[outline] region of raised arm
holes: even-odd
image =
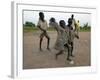
[[[59,29],[63,31],[65,31],[67,30],[59,26]]]

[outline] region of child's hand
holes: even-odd
[[[79,38],[79,37],[76,33],[75,36],[78,40]]]

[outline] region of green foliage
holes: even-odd
[[[38,28],[36,27],[32,27],[26,26],[28,27],[23,27],[23,31],[26,32],[31,32],[38,31]]]
[[[27,21],[26,21],[24,25],[23,23],[23,31],[26,32],[36,31],[37,29],[36,25],[34,23]]]
[[[82,26],[80,26],[80,31],[90,31],[91,30],[91,26],[87,25],[89,24],[87,23]]]
[[[38,29],[35,25],[34,23],[30,22],[25,22],[27,23],[23,24],[23,28],[24,32],[31,32],[38,31]],[[91,31],[91,26],[87,25],[89,24],[87,23],[82,26],[80,26],[80,32],[84,32]],[[56,30],[52,27],[48,27],[48,29],[46,30],[50,31],[54,31]]]
[[[24,27],[35,27],[35,24],[31,22],[26,21],[24,25]]]

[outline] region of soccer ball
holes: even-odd
[[[71,61],[68,63],[73,64],[74,64],[74,61]]]

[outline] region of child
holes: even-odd
[[[79,19],[76,24],[76,31],[78,36],[79,38],[79,36],[80,24]]]
[[[71,27],[72,23],[72,19],[70,17],[68,20],[68,24],[66,28],[68,32],[68,45],[64,44],[66,45],[64,46],[68,48],[68,55],[67,60],[71,61],[71,57],[70,59],[71,55],[73,57],[75,56],[71,53],[73,53],[74,43],[74,39],[75,37],[79,39],[77,35],[76,33],[75,35],[75,30],[74,32],[72,25]],[[69,44],[69,48],[68,46]]]
[[[76,21],[74,17],[74,14],[71,15],[72,22],[71,26],[72,26],[74,31],[76,31]]]
[[[42,51],[42,47],[41,49],[43,38],[46,37],[48,41],[47,42],[47,49],[50,50],[49,46],[50,40],[50,38],[47,33],[47,29],[48,27],[47,22],[44,18],[44,14],[45,13],[41,12],[39,14],[39,20],[37,26],[41,31],[40,38],[40,42],[39,47],[40,45],[40,51]]]
[[[60,20],[59,24],[61,25],[58,25],[54,18],[51,18],[50,20],[50,24],[49,25],[54,27],[56,29],[57,33],[57,37],[56,41],[55,46],[54,48],[59,51],[58,52],[57,54],[56,52],[56,59],[59,57],[57,56],[63,54],[65,48],[64,44],[67,44],[68,40],[67,39],[67,34],[65,30],[65,21],[64,20]]]

